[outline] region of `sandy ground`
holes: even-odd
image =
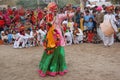
[[[40,77],[37,72],[38,68],[38,65],[42,55],[43,49],[42,47],[35,47],[24,49],[13,49],[12,46],[8,46],[2,45],[0,47],[0,80],[120,80],[120,43],[117,43],[111,47],[107,48],[106,48],[101,44],[97,45],[93,44],[84,44],[69,46],[65,47],[66,53],[66,59],[68,67],[69,72],[65,75],[64,76],[60,76],[52,77],[48,76],[44,78]]]

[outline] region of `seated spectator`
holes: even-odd
[[[1,33],[1,38],[4,44],[8,44],[8,37],[3,30]]]
[[[87,41],[87,31],[83,31],[83,43],[86,43]]]
[[[116,35],[116,41],[119,42],[120,42],[120,28],[119,31]]]
[[[74,27],[74,23],[72,19],[70,18],[68,21],[67,27],[70,27],[70,30],[73,31],[74,29],[73,25]]]
[[[96,44],[103,42],[101,41],[99,36],[96,31],[95,33],[94,31],[94,36],[92,42]]]
[[[25,28],[21,27],[19,33],[16,34],[16,38],[14,44],[14,46],[12,47],[17,48],[24,48],[27,42],[27,38],[26,38],[24,29]]]
[[[38,31],[38,39],[37,39],[40,43],[40,45],[43,45],[43,41],[46,34],[47,33],[44,27],[44,26],[41,25],[40,29]]]
[[[81,29],[77,27],[77,23],[75,23],[74,27],[73,36],[73,40],[74,44],[78,44],[83,42],[83,33]]]
[[[70,27],[67,27],[67,31],[64,33],[66,45],[71,45],[73,41],[73,35],[71,29],[70,31]]]
[[[8,33],[7,37],[8,35],[8,43],[11,44],[12,44],[13,40],[13,38],[11,30],[9,30]]]
[[[40,45],[38,39],[38,34],[35,29],[34,31],[33,29],[33,35],[34,37],[33,42],[34,46],[39,46]]]
[[[87,36],[87,41],[88,43],[92,43],[93,38],[94,36],[94,32],[93,34],[92,30],[89,30],[87,35],[88,37]]]
[[[16,38],[16,34],[17,34],[15,30],[13,31],[12,32],[12,36],[13,42],[14,42]]]

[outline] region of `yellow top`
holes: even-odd
[[[80,27],[82,31],[84,31],[84,27],[83,23],[84,19],[82,17],[80,20]]]
[[[48,49],[49,48],[53,48],[57,46],[56,45],[54,37],[54,29],[55,29],[53,25],[52,28],[51,26],[48,32],[46,37],[48,41],[47,44]]]

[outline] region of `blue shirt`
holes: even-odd
[[[12,34],[8,34],[8,41],[9,43],[12,42],[13,36],[12,38]]]
[[[88,22],[87,24],[88,30],[92,30],[94,26],[94,23],[92,22]]]
[[[89,21],[90,18],[94,18],[90,15],[86,15],[85,17],[84,15],[84,20],[87,21]],[[87,26],[89,24],[86,22],[84,22],[84,26]]]

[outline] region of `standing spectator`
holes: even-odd
[[[79,28],[80,26],[80,7],[78,7],[74,16],[74,23],[75,21],[78,25]]]
[[[88,22],[88,30],[93,30],[94,26],[94,23],[93,18],[90,18]]]
[[[114,16],[112,11],[113,9],[114,8],[110,6],[108,7],[107,8],[107,13],[104,17],[104,22],[103,20],[104,24],[109,24],[111,25],[113,30],[116,32],[118,32],[118,31],[117,27],[115,23],[116,21],[115,16]],[[103,35],[104,33],[103,37],[103,41],[105,46],[110,47],[114,42],[114,32],[111,33],[111,31],[109,31],[110,34],[109,35],[104,32]],[[109,28],[111,27],[105,26],[103,26]],[[106,32],[108,32],[107,30]],[[110,23],[108,23],[108,22],[109,22]]]
[[[84,30],[84,13],[81,13],[80,16],[80,27],[83,32]]]
[[[97,12],[96,16],[95,17],[96,24],[98,36],[99,35],[102,41],[103,37],[102,33],[100,29],[100,24],[103,22],[104,14],[102,11],[102,7],[100,6],[96,8]]]
[[[87,30],[88,29],[88,25],[89,19],[93,16],[91,16],[89,11],[86,11],[86,15],[84,17],[84,30]]]
[[[72,32],[74,29],[74,25],[73,27],[74,23],[71,18],[68,20],[68,25],[66,26],[71,28],[70,29]]]

